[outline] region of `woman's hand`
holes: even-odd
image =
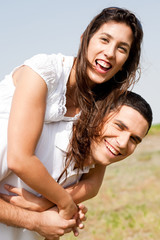
[[[17,188],[7,184],[4,185],[5,189],[10,193],[17,194],[15,195],[9,195],[1,193],[0,192],[0,197],[13,205],[23,208],[33,211],[36,211],[41,212],[46,210],[52,207],[53,205],[53,203],[42,197],[37,197],[37,196],[22,188]],[[72,230],[75,236],[78,236],[79,234],[78,228],[79,229],[83,229],[84,227],[83,221],[87,220],[86,219],[86,214],[88,210],[87,209],[84,204],[81,204],[77,205],[78,210],[74,217],[74,218],[76,221],[76,225]],[[55,240],[58,239],[60,238],[55,238]]]
[[[50,209],[52,206],[53,208],[53,203],[46,199],[42,197],[38,197],[32,193],[22,188],[17,188],[7,184],[4,185],[4,186],[6,190],[10,193],[17,194],[15,195],[9,195],[1,193],[0,192],[0,197],[13,205],[26,209],[30,210],[35,211],[41,212]],[[87,209],[84,204],[79,204],[78,207],[78,211],[74,218],[76,219],[77,223],[77,227],[81,229],[85,227],[84,226],[82,222],[86,220],[86,214],[88,210]]]
[[[54,206],[54,204],[48,200],[42,197],[37,197],[37,196],[22,188],[17,188],[7,184],[4,185],[5,189],[10,193],[17,194],[15,195],[9,195],[0,193],[0,197],[6,201],[12,204],[22,208],[30,210],[35,211],[41,212],[46,210]]]

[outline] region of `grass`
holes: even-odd
[[[149,134],[139,146],[134,154],[127,159],[118,163],[109,166],[107,169],[102,186],[98,195],[94,198],[85,202],[85,203],[88,208],[87,220],[85,224],[85,229],[80,234],[78,238],[75,238],[72,233],[65,235],[60,239],[67,240],[113,240],[156,240],[160,239],[160,160],[160,146],[159,142],[160,136],[160,124],[152,127]]]
[[[153,135],[154,134],[160,133],[160,124],[155,124],[153,125],[152,126],[150,130],[149,129],[149,134]]]

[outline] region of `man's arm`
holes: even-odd
[[[72,197],[75,203],[78,204],[95,196],[96,196],[99,190],[102,183],[106,167],[101,165],[96,165],[96,167],[92,169],[90,169],[89,173],[83,175],[80,182],[70,187],[66,188],[66,190]],[[29,192],[24,189],[13,187],[9,185],[4,185],[5,189],[11,193],[12,193],[17,196],[9,195],[8,195],[0,193],[0,197],[2,197],[5,201],[9,202],[14,205],[27,209],[34,211],[38,211],[41,212],[53,207],[53,203],[44,198],[40,198]]]
[[[30,230],[32,230],[32,221],[30,221],[28,217],[29,217],[29,211],[27,211],[23,209],[20,211],[19,212],[19,208],[8,203],[1,199],[0,200],[0,222],[1,222],[10,226],[24,227]],[[34,220],[34,212],[33,214],[33,222]],[[24,221],[26,222],[23,222]]]
[[[80,203],[96,196],[101,186],[105,172],[106,167],[101,165],[96,165],[96,167],[92,169],[90,169],[89,173],[83,175],[80,182],[66,189],[68,193],[72,196],[73,199],[76,204]]]
[[[54,238],[52,237],[58,237],[63,235],[68,232],[72,231],[72,229],[76,224],[76,223],[75,219],[67,220],[66,220],[59,216],[58,212],[56,210],[52,209],[49,210],[44,212],[37,212],[26,210],[10,204],[1,199],[0,200],[0,222],[10,226],[25,228],[29,230],[38,232],[41,235],[48,239],[49,240]]]

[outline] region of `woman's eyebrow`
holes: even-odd
[[[111,39],[113,39],[113,36],[105,32],[102,32],[101,35],[105,35],[107,37]],[[121,42],[122,45],[126,45],[125,46],[130,48],[130,45],[126,42]]]

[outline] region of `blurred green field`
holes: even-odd
[[[71,240],[79,239],[86,240],[160,240],[160,124],[152,127],[148,135],[138,147],[134,154],[123,161],[112,165],[107,168],[103,184],[99,193],[96,197],[85,202],[85,203],[88,208],[87,220],[85,224],[85,229],[81,231],[79,237],[75,238],[72,233],[64,236],[60,239]]]
[[[160,133],[160,124],[156,124],[152,126],[149,132],[150,135],[151,133],[151,135]]]

